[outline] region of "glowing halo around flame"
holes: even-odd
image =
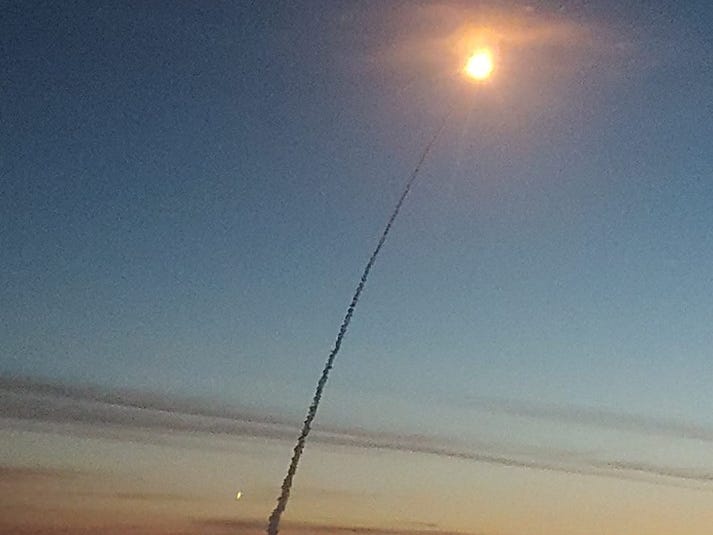
[[[469,57],[463,70],[466,75],[467,76],[475,80],[482,81],[489,78],[494,68],[493,56],[490,50],[486,49],[481,49],[476,51]]]

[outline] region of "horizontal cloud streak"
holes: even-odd
[[[5,483],[13,484],[21,482],[40,482],[44,480],[66,479],[79,477],[80,473],[74,471],[40,467],[25,467],[4,465],[0,465],[0,482]]]
[[[589,426],[643,434],[705,441],[713,442],[713,428],[700,425],[695,423],[650,416],[630,414],[607,410],[582,407],[551,405],[499,398],[472,398],[468,404],[475,408],[497,414],[502,414],[519,417],[558,422],[566,424]]]
[[[284,527],[292,533],[327,534],[380,535],[410,535],[417,534],[440,535],[470,535],[465,533],[439,530],[435,527],[411,529],[378,528],[363,526],[286,522]],[[261,531],[264,527],[264,522],[259,520],[251,520],[220,518],[214,519],[204,519],[196,520],[195,524],[203,528],[225,530],[234,533],[254,530]]]
[[[172,399],[143,392],[101,391],[96,387],[59,384],[28,379],[0,378],[0,416],[14,420],[18,425],[61,424],[85,424],[84,433],[119,439],[160,441],[156,433],[175,431],[191,434],[215,434],[292,441],[297,426],[273,416],[233,410],[200,400]],[[456,448],[443,438],[370,432],[362,430],[325,428],[315,431],[314,442],[331,445],[423,454],[507,467],[611,478],[712,491],[713,475],[704,471],[611,460],[588,459],[574,452],[538,449],[499,444],[479,444],[478,451]],[[491,404],[493,409],[499,407],[510,414],[524,415],[525,411],[503,404]],[[155,432],[142,436],[131,435],[131,430]]]
[[[189,520],[177,526],[165,527],[158,525],[121,525],[117,526],[95,525],[90,526],[74,525],[70,527],[50,524],[23,525],[0,520],[0,535],[66,535],[70,533],[74,535],[182,535],[221,535],[239,533],[244,535],[262,533],[264,529],[264,521],[252,519],[206,518]],[[401,529],[377,528],[358,526],[292,522],[284,524],[287,532],[295,534],[304,534],[399,535],[477,535],[434,529]]]

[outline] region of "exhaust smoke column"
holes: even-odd
[[[287,505],[293,481],[301,456],[321,399],[331,369],[339,351],[371,269],[411,188],[425,159],[443,130],[448,116],[446,116],[438,130],[425,148],[415,168],[411,174],[399,199],[383,231],[376,247],[368,260],[339,330],[334,346],[329,355],[318,382],[312,402],[309,407],[300,434],[296,443],[288,470],[281,487],[281,492],[276,505],[268,520],[267,535],[277,535],[281,516]]]

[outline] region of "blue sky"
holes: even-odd
[[[330,381],[318,420],[368,429],[431,434],[447,440],[492,440],[577,450],[592,442],[621,457],[648,451],[660,462],[681,466],[700,458],[685,448],[623,435],[609,441],[611,429],[508,419],[473,409],[472,400],[494,398],[554,407],[606,411],[711,426],[712,281],[713,69],[710,58],[713,9],[705,2],[602,2],[598,3],[314,2],[302,7],[271,3],[141,3],[7,4],[0,28],[3,69],[0,140],[0,241],[4,253],[0,259],[0,370],[1,374],[209,399],[300,420],[362,268],[419,154],[446,112],[453,111],[375,266]],[[474,86],[458,75],[452,45],[466,26],[492,26],[499,60],[492,83]]]

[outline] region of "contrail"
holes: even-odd
[[[296,443],[288,470],[281,487],[281,492],[276,505],[269,518],[267,530],[268,535],[277,535],[281,516],[287,505],[293,480],[308,436],[314,419],[331,369],[332,369],[335,358],[339,351],[371,269],[411,188],[426,157],[444,129],[448,115],[443,120],[441,125],[423,151],[417,164],[410,176],[398,201],[383,231],[376,247],[372,253],[365,267],[337,335],[334,346],[328,357],[324,368],[318,381],[315,393],[306,415],[301,432]]]

